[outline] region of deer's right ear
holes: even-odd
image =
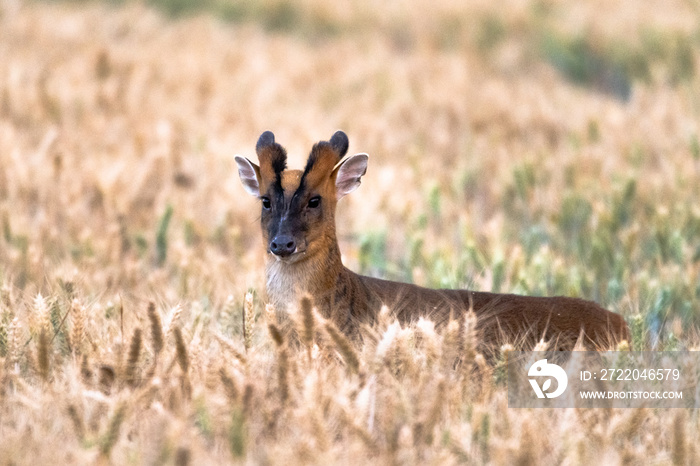
[[[239,155],[235,156],[235,161],[238,167],[239,175],[244,188],[248,193],[256,197],[260,197],[260,172],[259,167],[246,158]]]

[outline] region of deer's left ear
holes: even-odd
[[[246,158],[239,155],[235,156],[235,161],[238,167],[239,176],[245,190],[250,194],[256,197],[260,197],[260,172],[259,167]]]
[[[334,170],[336,191],[336,199],[340,199],[356,189],[361,183],[361,178],[366,172],[368,161],[368,154],[361,153],[351,156],[344,161]]]

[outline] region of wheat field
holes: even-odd
[[[291,167],[301,167],[312,145],[342,128],[350,137],[350,152],[369,152],[370,164],[362,186],[339,204],[337,221],[344,261],[354,271],[426,285],[539,295],[568,295],[593,299],[628,319],[634,350],[697,350],[700,346],[700,96],[698,4],[690,1],[555,2],[551,1],[326,2],[311,0],[68,2],[1,1],[0,10],[0,464],[564,464],[700,464],[698,409],[508,409],[502,359],[491,365],[476,350],[472,324],[437,330],[429,320],[402,329],[386,309],[358,347],[315,313],[311,302],[292,303],[295,332],[286,336],[264,298],[264,254],[258,224],[259,206],[239,185],[233,155],[252,157],[258,135],[269,128],[289,151]]]

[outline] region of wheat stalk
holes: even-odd
[[[550,343],[542,339],[540,339],[535,346],[532,351],[535,352],[546,352],[550,345]]]
[[[401,328],[396,336],[390,356],[390,365],[392,372],[396,375],[401,375],[409,377],[414,377],[416,374],[416,367],[413,355],[410,348],[413,332],[411,328]]]
[[[116,378],[115,371],[113,367],[106,365],[100,365],[98,372],[98,384],[101,390],[105,395],[109,395],[112,387]]]
[[[184,374],[187,374],[189,369],[189,358],[187,348],[184,341],[180,327],[175,327],[173,333],[174,333],[176,348],[176,358],[179,365]]]
[[[74,429],[77,436],[79,440],[83,440],[85,436],[85,426],[82,418],[76,406],[72,403],[70,403],[67,408],[67,412],[73,424]]]
[[[381,365],[386,361],[390,350],[393,346],[398,334],[400,330],[400,324],[396,321],[389,325],[387,329],[382,335],[381,339],[377,345],[376,352],[376,359]]]
[[[530,421],[526,418],[522,424],[519,450],[517,454],[516,464],[525,466],[542,464],[538,459],[537,451],[538,452],[537,444],[535,435],[533,433],[533,429]]]
[[[48,380],[50,367],[49,366],[50,362],[49,351],[49,339],[46,330],[42,330],[40,334],[38,339],[37,358],[37,363],[40,376],[45,383]]]
[[[492,370],[483,355],[479,353],[476,355],[474,360],[479,371],[479,375],[481,378],[481,398],[483,402],[489,399],[491,394],[491,389],[493,385],[492,375],[493,376]]]
[[[284,343],[284,337],[282,333],[277,325],[272,323],[268,323],[268,329],[271,336],[277,347],[281,347]]]
[[[471,310],[465,314],[463,332],[463,348],[461,354],[464,367],[471,364],[476,354],[477,342],[478,342],[477,329],[477,318],[475,313]]]
[[[627,410],[625,410],[630,412],[623,416],[618,416],[615,420],[616,422],[612,425],[610,429],[614,436],[622,440],[626,440],[630,439],[638,434],[644,421],[647,417],[648,413],[646,408],[636,408]]]
[[[278,323],[277,314],[274,305],[267,303],[265,306],[265,319],[267,323],[279,324]]]
[[[91,385],[92,381],[93,375],[92,369],[90,367],[87,355],[83,354],[81,359],[80,372],[83,383],[87,385]]]
[[[680,410],[673,419],[672,428],[672,442],[671,457],[673,465],[680,466],[685,466],[688,462],[686,434],[686,418],[685,411]]]
[[[224,337],[219,334],[214,334],[214,338],[228,351],[245,367],[249,366],[248,365],[248,359],[245,354],[238,350],[232,341]]]
[[[459,355],[460,337],[460,327],[458,322],[454,319],[450,319],[443,333],[442,350],[442,367],[444,371],[446,371],[453,367]]]
[[[440,376],[432,396],[431,402],[427,409],[424,418],[420,424],[420,435],[416,435],[416,441],[420,436],[427,445],[433,442],[433,431],[439,420],[445,402],[446,382],[444,378]]]
[[[191,452],[189,448],[183,447],[178,447],[178,448],[175,454],[175,458],[174,462],[175,466],[189,466],[191,462]]]
[[[493,369],[495,380],[494,380],[497,384],[500,383],[505,384],[507,380],[507,371],[508,359],[511,353],[514,349],[513,345],[509,343],[506,343],[501,346],[498,359]]]
[[[163,341],[167,341],[172,333],[174,327],[178,324],[182,311],[182,306],[178,304],[173,308],[171,309],[170,313],[170,317],[165,327],[163,332],[164,334]]]
[[[35,323],[34,327],[34,331],[38,336],[43,331],[50,332],[51,323],[50,322],[50,309],[44,297],[40,293],[34,298],[33,319]]]
[[[71,317],[72,325],[71,329],[70,340],[73,350],[76,354],[80,354],[82,342],[85,334],[85,311],[78,299],[73,299],[71,306]]]
[[[117,407],[109,422],[108,427],[100,442],[100,452],[104,457],[109,457],[112,450],[119,438],[120,430],[126,414],[126,405],[123,401]]]
[[[237,387],[235,382],[223,365],[219,370],[218,373],[228,399],[231,404],[235,403],[239,397],[239,391]]]
[[[20,354],[20,340],[21,324],[18,318],[16,316],[12,321],[8,328],[8,343],[7,360],[11,367],[13,367],[15,371],[19,371],[18,363]]]
[[[359,373],[360,359],[352,344],[343,333],[342,334],[332,322],[327,321],[324,326],[326,331],[335,345],[338,351],[341,355],[346,364],[348,371],[352,373]]]
[[[127,361],[125,375],[125,379],[128,385],[134,387],[138,381],[137,373],[139,356],[140,357],[142,341],[141,329],[137,327],[134,331],[129,348]]]
[[[282,405],[286,405],[289,395],[290,388],[289,387],[289,356],[285,347],[280,347],[277,352],[278,372],[277,370],[278,378],[278,387],[280,400]]]
[[[437,334],[435,331],[435,325],[433,321],[421,317],[416,325],[417,336],[419,336],[420,343],[425,352],[426,364],[430,367],[437,361],[440,356],[440,345]]]
[[[252,337],[254,329],[254,298],[253,293],[249,291],[246,293],[244,301],[243,324],[244,344],[246,352],[249,352],[252,346]]]
[[[190,399],[192,392],[192,386],[189,375],[190,365],[190,357],[183,337],[181,327],[175,327],[173,330],[175,340],[176,352],[176,360],[182,372],[180,379],[180,385],[182,393],[185,399]]]
[[[226,320],[230,320],[235,313],[235,299],[233,295],[229,294],[226,299],[223,306],[222,314]]]
[[[163,348],[165,338],[162,323],[159,315],[153,302],[149,302],[147,310],[148,317],[151,325],[151,336],[154,354],[157,360]]]
[[[284,342],[285,344],[284,338],[278,327],[274,324],[270,323],[268,327],[271,336],[277,347],[277,366],[278,389],[280,400],[283,406],[285,405],[289,397],[289,357]]]
[[[251,383],[246,383],[243,390],[242,402],[243,408],[243,413],[246,414],[251,413],[254,408],[252,404],[254,393],[254,385]]]
[[[311,297],[306,295],[301,298],[300,304],[301,312],[301,329],[300,333],[302,342],[307,350],[308,361],[311,361],[311,356],[314,339],[314,314]]]

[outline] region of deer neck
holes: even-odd
[[[296,306],[303,294],[309,294],[319,307],[332,296],[336,286],[337,280],[344,270],[337,241],[331,241],[331,247],[324,253],[315,255],[293,263],[280,261],[271,256],[269,257],[266,268],[266,288],[269,302],[273,304],[279,310],[286,310],[289,305]]]

